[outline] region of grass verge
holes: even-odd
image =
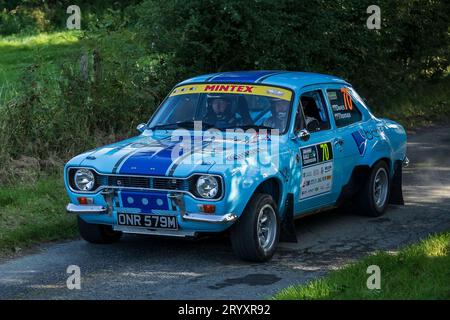
[[[20,77],[24,69],[28,66],[36,62],[44,64],[49,73],[57,74],[58,70],[56,66],[66,60],[68,56],[78,53],[80,49],[79,44],[79,39],[82,33],[78,31],[62,31],[64,32],[44,33],[37,35],[17,35],[0,37],[0,106],[19,93],[17,88]]]
[[[274,299],[281,300],[324,299],[429,299],[450,299],[450,232],[434,235],[417,244],[406,247],[395,254],[380,252],[367,257],[356,263],[332,272],[324,278],[312,281],[304,285],[288,287],[275,295]],[[370,275],[366,273],[369,265],[376,265],[380,267],[381,273],[381,290],[368,290],[367,285],[367,280]]]
[[[76,221],[75,217],[67,215],[64,209],[68,201],[65,195],[64,184],[61,177],[52,176],[54,177],[44,177],[35,183],[0,187],[0,255],[6,255],[10,253],[16,252],[31,245],[42,242],[68,238],[72,237],[76,235]]]

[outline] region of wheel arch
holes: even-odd
[[[369,164],[364,164],[355,166],[353,170],[350,178],[348,183],[343,186],[336,202],[337,205],[340,206],[348,200],[355,196],[362,186],[364,182],[369,176],[373,167],[377,165],[381,161],[385,161],[388,166],[391,178],[393,174],[393,163],[390,158],[385,156],[380,158],[379,158]]]
[[[283,207],[283,187],[282,183],[280,179],[276,177],[271,177],[261,182],[256,188],[253,194],[256,193],[265,193],[271,195],[273,199],[277,206],[279,214],[281,214]]]
[[[387,165],[389,169],[389,174],[392,178],[393,168],[393,162],[389,157],[383,156],[385,157],[380,158],[376,161],[370,166],[372,168],[378,163],[381,161],[384,161]]]

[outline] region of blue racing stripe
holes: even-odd
[[[172,163],[172,150],[175,145],[163,149],[157,152],[153,151],[140,151],[134,154],[124,161],[119,171],[120,174],[141,175],[157,175],[164,176]]]
[[[228,72],[222,73],[208,79],[208,82],[228,82],[249,83],[255,83],[259,79],[268,75],[277,73],[275,71],[244,71],[240,72]]]
[[[216,73],[206,79],[205,82],[208,82],[213,78],[219,75],[220,75],[222,74]]]
[[[257,83],[260,83],[275,75],[277,75],[282,74],[287,72],[283,71],[279,71],[275,72],[274,70],[274,72],[267,74],[256,80]]]

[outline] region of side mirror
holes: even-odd
[[[142,133],[143,132],[147,129],[147,125],[146,123],[142,123],[140,124],[136,127],[137,130]]]
[[[297,134],[297,138],[298,138],[303,141],[308,141],[310,138],[310,133],[307,129],[304,129],[300,130]]]

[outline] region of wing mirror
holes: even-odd
[[[143,132],[147,129],[147,125],[146,123],[142,123],[140,124],[136,127],[137,130],[142,133]]]
[[[294,139],[299,139],[303,141],[308,141],[310,138],[310,132],[306,129],[301,129],[303,130],[299,130],[293,138]]]
[[[308,130],[304,129],[299,131],[298,136],[302,141],[308,141],[310,138],[310,132]]]

